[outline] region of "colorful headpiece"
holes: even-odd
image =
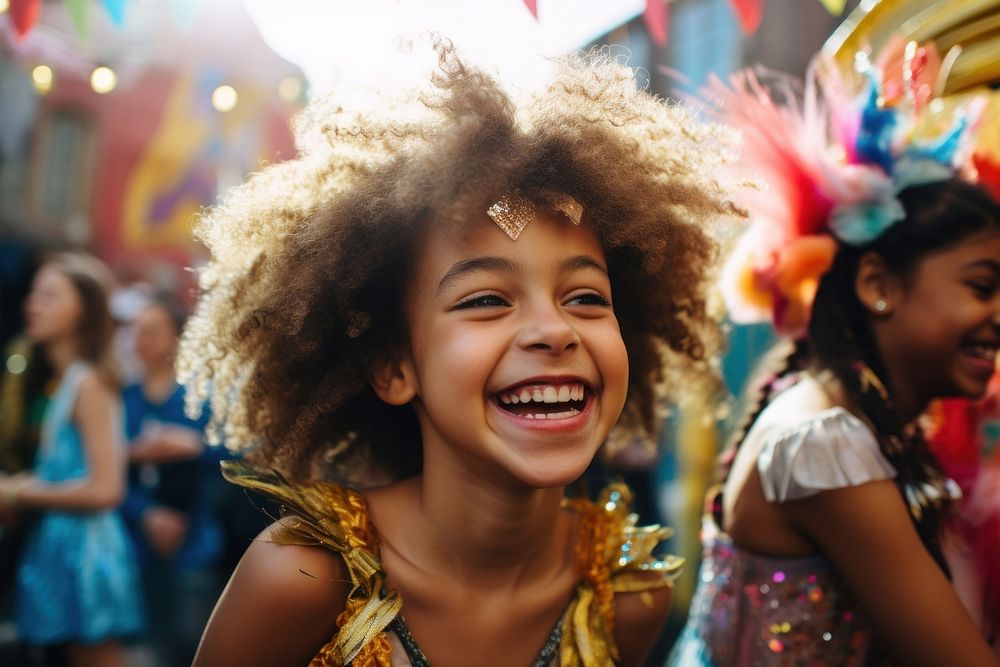
[[[716,115],[743,132],[743,150],[739,168],[764,182],[739,202],[751,212],[751,222],[723,269],[721,287],[732,320],[739,322],[772,322],[777,332],[792,338],[804,334],[820,278],[830,268],[839,242],[865,246],[906,216],[897,196],[904,188],[950,179],[966,155],[964,138],[975,114],[961,109],[948,129],[932,138],[921,137],[922,118],[942,73],[941,60],[933,44],[921,46],[898,39],[890,42],[874,64],[859,56],[859,72],[865,77],[861,95],[852,95],[834,68],[818,59],[811,65],[803,92],[788,77],[774,76],[769,88],[751,71],[735,74],[729,87],[717,79],[711,81],[707,94],[721,105]]]

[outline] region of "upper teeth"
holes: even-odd
[[[966,347],[973,355],[988,359],[994,359],[996,356],[998,348],[996,346],[981,344],[971,344]]]
[[[505,404],[513,404],[534,402],[539,403],[566,403],[572,401],[584,400],[585,390],[582,382],[556,385],[535,385],[512,390],[499,394],[499,400]]]

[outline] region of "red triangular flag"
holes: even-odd
[[[668,14],[667,0],[646,0],[646,8],[643,15],[644,22],[652,40],[658,46],[665,46],[668,36],[668,23],[669,19]]]
[[[37,22],[40,14],[41,0],[10,0],[9,13],[18,38],[22,39],[30,32]]]
[[[973,155],[973,163],[978,173],[978,182],[993,193],[995,197],[1000,198],[1000,161],[994,161],[984,153],[978,152]]]
[[[526,6],[533,16],[537,19],[538,17],[538,10],[537,6],[538,0],[523,0]]]
[[[737,14],[744,34],[753,34],[759,27],[761,22],[764,9],[764,0],[729,0]]]

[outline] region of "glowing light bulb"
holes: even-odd
[[[52,87],[54,79],[54,74],[52,69],[46,65],[37,65],[32,71],[32,82],[36,90],[41,93],[46,93],[50,91]]]
[[[107,94],[114,90],[117,85],[117,75],[113,70],[105,66],[99,66],[92,71],[90,81],[91,87],[97,94]]]
[[[8,357],[6,365],[8,372],[14,375],[18,375],[24,372],[27,368],[27,360],[23,355],[15,353]]]
[[[211,100],[213,108],[220,112],[227,112],[235,108],[238,102],[238,95],[236,90],[230,85],[219,85],[213,92]]]

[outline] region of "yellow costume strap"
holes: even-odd
[[[577,547],[577,559],[583,581],[580,585],[563,618],[563,634],[560,646],[560,667],[604,667],[618,659],[618,651],[614,639],[614,597],[616,593],[647,591],[671,585],[683,567],[683,559],[669,555],[661,559],[653,555],[654,548],[670,535],[670,529],[658,526],[636,527],[637,515],[631,512],[632,494],[624,484],[613,484],[605,489],[596,504],[584,499],[568,499],[564,504],[577,512],[579,525]]]
[[[311,667],[341,667],[357,659],[355,664],[390,667],[388,642],[382,633],[401,610],[402,600],[396,591],[383,589],[385,577],[378,554],[378,538],[368,521],[367,508],[363,497],[355,491],[334,485],[316,482],[296,485],[289,484],[278,472],[259,470],[243,462],[227,461],[222,464],[223,476],[230,482],[275,498],[283,505],[282,511],[288,515],[274,536],[276,543],[322,546],[338,553],[347,567],[353,585],[344,613],[337,619],[339,630],[336,637],[320,651],[311,663]]]

